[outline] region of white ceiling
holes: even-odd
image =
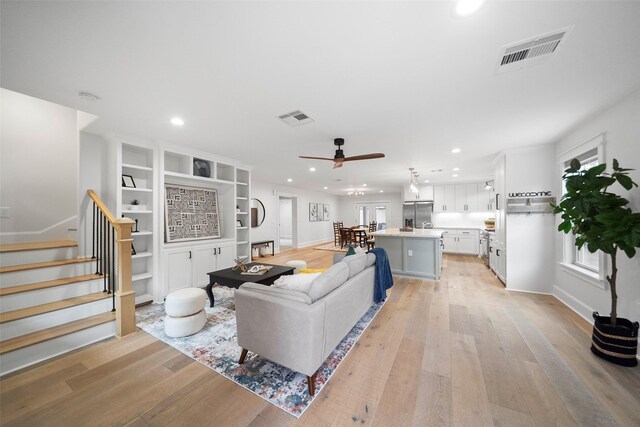
[[[1,87],[93,113],[101,118],[93,132],[115,131],[190,146],[237,159],[254,166],[254,177],[280,184],[293,177],[293,185],[340,194],[366,182],[370,191],[396,191],[409,180],[409,166],[418,169],[420,181],[445,182],[487,179],[492,173],[491,161],[499,151],[513,147],[553,142],[577,124],[640,86],[640,1],[488,1],[475,15],[461,20],[452,14],[452,1],[428,2],[56,2],[1,1]],[[575,27],[558,53],[544,65],[498,75],[494,70],[503,46],[571,25]],[[345,155],[386,152],[386,159],[350,163],[333,171],[331,163],[298,159],[298,155],[333,157],[333,137],[345,137]],[[274,117],[298,109],[310,115],[316,122],[291,129]],[[92,104],[77,98],[78,91],[92,92],[102,99]],[[187,124],[177,129],[168,122],[172,116],[181,116]],[[453,167],[461,167],[458,178],[451,177]],[[454,146],[463,149],[459,155],[449,153]],[[434,169],[445,170],[437,175],[429,172]]]

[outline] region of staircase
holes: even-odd
[[[115,219],[95,193],[91,189],[86,193],[93,201],[93,240],[91,257],[78,256],[78,246],[75,241],[61,240],[0,245],[0,376],[69,351],[115,335],[119,337],[135,332],[135,295],[131,288],[131,227],[134,222],[126,218]]]
[[[0,375],[105,338],[115,335],[115,314],[112,310],[112,294],[104,291],[104,277],[95,273],[96,259],[77,257],[77,243],[69,240],[0,245]]]

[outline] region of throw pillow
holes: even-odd
[[[298,274],[306,274],[321,273],[327,270],[325,269],[327,268],[323,268],[321,269],[302,269],[298,271]]]
[[[364,249],[358,246],[358,247],[355,248],[355,253],[358,254],[360,253],[365,254],[367,253]]]
[[[346,256],[348,256],[356,254],[356,250],[352,247],[350,246],[346,254]]]
[[[275,281],[272,286],[277,288],[297,291],[305,293],[308,293],[312,282],[322,273],[314,273],[310,274],[300,274],[288,275],[282,276]]]

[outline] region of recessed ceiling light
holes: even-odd
[[[429,183],[429,180],[425,180],[422,182],[426,183]]]
[[[456,13],[461,16],[466,16],[471,14],[478,10],[483,4],[484,0],[458,0],[456,6]]]
[[[329,188],[326,186],[322,188],[325,190],[326,190]]]
[[[309,170],[311,172],[315,172],[316,170],[316,168],[314,167],[310,167]]]
[[[456,154],[461,152],[461,149],[457,148],[455,148],[451,150],[451,154],[452,153]]]
[[[454,177],[454,178],[459,176],[457,175],[459,174],[453,174],[452,177]]]
[[[381,190],[378,192],[382,193],[385,191]]]
[[[293,179],[289,178],[288,177],[287,182],[292,182],[292,180]]]
[[[361,185],[364,187],[368,186],[367,185],[366,183]]]
[[[184,120],[178,117],[175,117],[170,120],[170,122],[175,126],[183,126],[184,124]]]
[[[461,169],[458,167],[456,167],[452,169],[454,172],[458,171]]]

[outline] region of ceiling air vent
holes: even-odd
[[[536,37],[532,39],[505,46],[497,65],[497,72],[501,73],[521,69],[527,67],[536,65],[549,59],[556,53],[570,31],[574,27],[568,27]]]
[[[306,124],[314,122],[310,117],[300,110],[297,110],[290,113],[278,116],[280,120],[292,127],[297,127]]]

